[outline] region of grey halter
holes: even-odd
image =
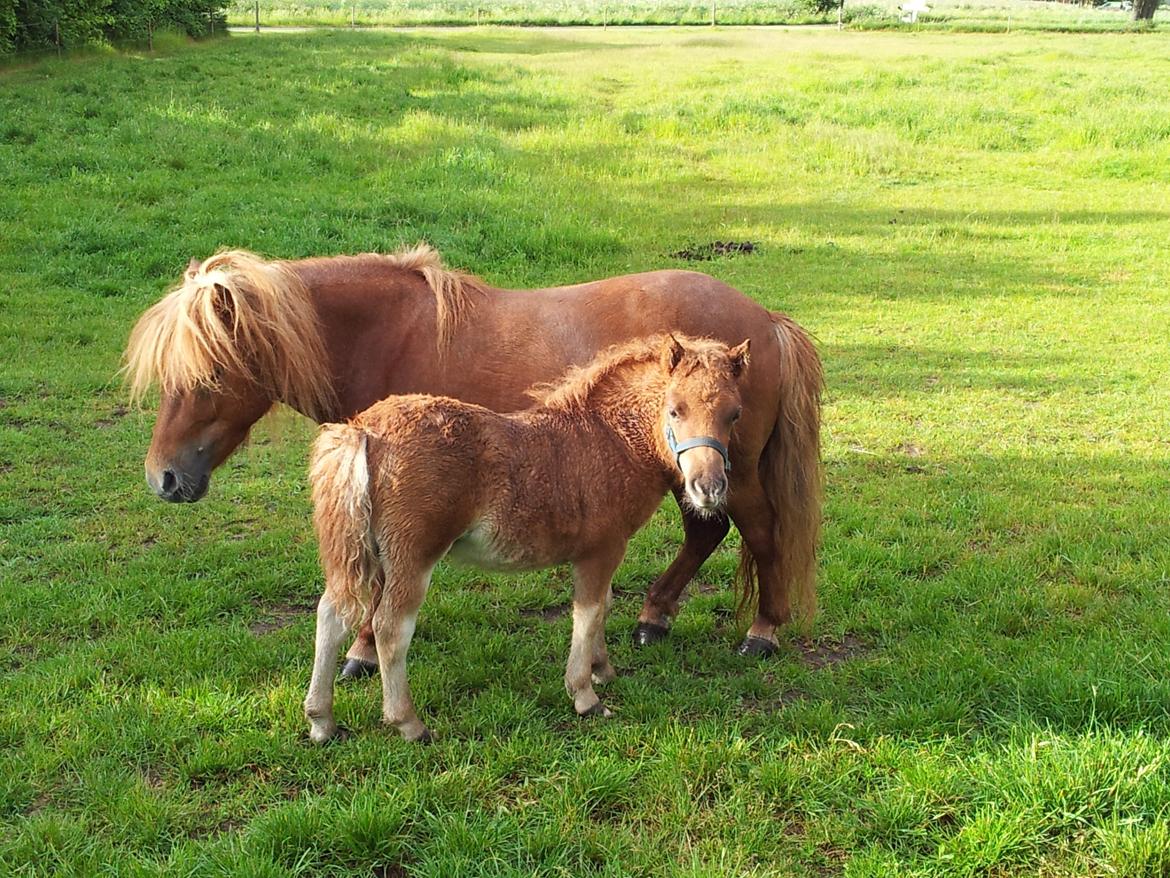
[[[672,427],[668,424],[665,428],[665,437],[669,448],[676,457],[676,464],[681,470],[681,457],[684,452],[699,447],[709,447],[719,451],[724,461],[725,472],[731,472],[731,464],[727,448],[715,438],[704,436],[690,438],[680,443],[676,439]]]

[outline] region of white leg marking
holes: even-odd
[[[313,671],[304,706],[305,713],[310,722],[310,737],[314,742],[322,743],[333,737],[338,730],[333,714],[333,691],[338,651],[348,628],[335,611],[332,602],[327,595],[323,595],[318,604]]]
[[[376,639],[380,673],[383,687],[383,718],[386,723],[394,725],[407,740],[428,740],[430,733],[415,712],[406,672],[406,658],[416,626],[418,610],[414,609],[393,618],[375,619],[374,627]],[[419,586],[420,592],[418,602],[420,606],[429,586],[431,573],[428,569]]]
[[[575,710],[582,715],[599,710],[606,716],[612,715],[600,703],[592,685],[592,667],[598,627],[604,626],[604,601],[589,606],[574,602],[573,613],[573,627],[571,643],[565,678],[566,689],[573,699]]]

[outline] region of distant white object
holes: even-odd
[[[930,7],[922,0],[907,0],[909,1],[901,5],[900,9],[902,13],[901,21],[905,23],[916,23],[919,14],[930,12]]]

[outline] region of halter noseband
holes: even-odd
[[[681,443],[677,441],[671,426],[667,424],[665,428],[665,438],[669,448],[676,457],[676,464],[681,470],[681,457],[684,452],[699,447],[709,447],[719,451],[724,461],[725,472],[731,472],[731,464],[727,448],[715,438],[706,436],[695,437],[685,440]]]

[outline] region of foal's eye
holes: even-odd
[[[742,408],[738,409],[732,414],[731,421],[733,423],[737,422],[741,418],[742,412]]]
[[[678,419],[678,413],[677,409],[673,408],[668,409],[668,415],[673,419]]]

